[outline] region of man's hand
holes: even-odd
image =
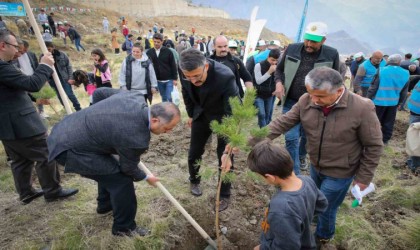
[[[160,180],[152,174],[150,175],[148,175],[148,179],[145,181],[147,181],[149,185],[156,187],[156,182],[157,182]]]
[[[190,129],[192,126],[192,118],[190,118],[187,120],[187,124]]]
[[[52,67],[54,67],[54,59],[51,53],[49,52],[47,53],[41,58],[40,63],[46,64]]]
[[[353,183],[353,187],[354,185],[358,185],[360,187],[360,191],[366,190],[365,189],[369,186],[356,181],[354,181]]]
[[[254,247],[254,250],[260,250],[260,245],[258,245]]]
[[[283,87],[282,81],[281,83],[280,81],[276,83],[276,90],[271,94],[274,95],[281,100],[284,95],[285,97],[284,85]]]
[[[151,88],[152,94],[154,94],[158,93],[157,89],[155,88]]]
[[[70,85],[74,85],[75,81],[76,80],[70,80],[72,79],[68,80],[68,82]]]
[[[277,65],[271,65],[268,71],[270,75],[276,71]]]
[[[177,86],[178,84],[177,80],[173,80],[173,86]]]

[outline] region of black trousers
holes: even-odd
[[[212,132],[210,128],[210,121],[203,115],[197,119],[192,122],[190,148],[188,158],[188,164],[190,177],[189,178],[191,183],[197,184],[200,183],[201,178],[199,175],[200,166],[199,162],[201,162],[207,140],[211,136]],[[227,144],[226,140],[221,137],[217,137],[217,152],[219,171],[219,179],[220,175],[221,158],[224,150]],[[223,182],[221,188],[221,192],[220,196],[226,198],[230,197],[231,182]],[[231,169],[233,171],[233,165]]]
[[[101,175],[84,175],[82,176],[96,181],[98,185],[98,193],[97,202],[100,209],[112,208],[114,221],[113,220],[112,233],[123,232],[127,232],[136,228],[135,217],[137,209],[137,203],[134,186],[132,178],[121,173],[115,173],[117,174]],[[67,157],[67,151],[66,151],[58,155],[56,159],[60,164],[65,165]]]
[[[105,208],[111,206],[113,210],[113,217],[114,219],[112,228],[112,232],[126,232],[130,230],[134,230],[136,227],[135,219],[137,208],[137,203],[134,186],[132,178],[121,173],[115,173],[117,174],[103,175],[84,175],[84,177],[94,180],[98,183],[98,195],[97,199],[98,203],[98,208]]]
[[[397,110],[397,106],[376,106],[376,113],[381,125],[381,128],[383,136],[383,142],[386,143],[390,140],[392,135],[396,116]]]
[[[4,147],[12,159],[11,167],[16,189],[21,199],[33,194],[35,191],[32,185],[32,173],[34,166],[41,186],[46,196],[52,196],[61,191],[60,180],[60,176],[57,163],[54,161],[48,162],[48,150],[46,140],[46,134],[43,134],[28,138],[13,140],[3,140]]]

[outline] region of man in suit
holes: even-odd
[[[39,91],[52,74],[54,62],[52,55],[48,54],[41,58],[40,63],[31,76],[25,74],[8,62],[13,59],[19,47],[16,40],[15,36],[8,31],[1,30],[0,35],[0,138],[3,143],[12,160],[11,167],[16,189],[19,194],[20,201],[26,204],[43,195],[47,202],[71,196],[77,193],[78,189],[62,189],[59,183],[59,174],[55,160],[48,162],[48,152],[46,140],[47,134],[47,129],[44,125],[31,100],[27,92],[34,92]],[[36,162],[35,167],[42,190],[35,189],[32,185],[32,170],[34,166],[34,162]]]
[[[119,236],[147,235],[149,230],[136,226],[135,219],[137,204],[133,181],[140,181],[145,180],[153,186],[158,180],[154,175],[147,175],[137,167],[141,156],[148,148],[151,136],[150,132],[157,134],[170,132],[180,120],[180,111],[173,103],[165,102],[148,107],[143,94],[137,91],[127,91],[105,88],[95,90],[93,97],[93,105],[83,110],[68,116],[54,126],[47,141],[50,152],[49,159],[55,159],[61,164],[65,166],[65,172],[77,173],[98,183],[97,213],[102,214],[112,211],[114,219],[112,234]],[[118,155],[118,159],[113,155]]]
[[[171,94],[173,87],[177,85],[177,66],[175,58],[171,50],[163,46],[163,35],[160,33],[155,33],[153,36],[154,48],[149,49],[146,53],[151,60],[153,64],[158,82],[158,86],[161,97],[163,102],[172,102]]]
[[[191,48],[182,52],[180,58],[180,69],[179,74],[181,77],[182,90],[184,101],[189,118],[188,124],[191,129],[191,140],[188,158],[188,162],[191,186],[190,185],[191,193],[195,196],[200,196],[202,192],[199,185],[200,181],[199,171],[200,167],[198,163],[201,159],[205,145],[212,132],[210,128],[210,122],[213,120],[221,121],[222,117],[227,115],[231,115],[231,108],[229,102],[229,97],[239,97],[239,93],[235,80],[235,76],[231,70],[222,64],[210,59],[206,59],[200,51]],[[224,181],[221,188],[220,211],[225,210],[228,206],[231,184]],[[220,136],[218,139],[217,153],[219,161],[219,166],[221,166],[220,160],[226,145],[226,140]]]

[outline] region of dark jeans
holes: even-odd
[[[369,87],[361,87],[362,92],[362,96],[365,97],[367,97],[367,95]]]
[[[32,173],[35,161],[36,162],[35,167],[39,182],[46,196],[52,196],[60,191],[61,191],[60,180],[60,176],[57,165],[55,161],[48,162],[48,150],[46,140],[46,134],[39,135],[28,138],[12,140],[2,140],[6,151],[10,156],[12,160],[11,167],[16,189],[21,199],[34,193],[34,189],[32,186]]]
[[[172,92],[174,87],[173,84],[173,80],[169,80],[168,82],[164,82],[158,81],[158,86],[159,92],[162,98],[162,102],[172,102],[171,92]]]
[[[260,128],[264,127],[270,123],[272,118],[273,109],[275,98],[275,96],[273,96],[266,98],[256,97],[255,102],[255,106],[257,107],[258,111],[258,124]]]
[[[79,47],[80,48],[82,48],[84,52],[85,50],[85,49],[81,44],[81,38],[75,38],[74,41],[77,51],[80,51]]]
[[[98,208],[104,209],[112,207],[114,220],[112,228],[112,233],[121,232],[127,232],[136,228],[135,217],[137,209],[137,203],[134,186],[132,178],[121,173],[115,173],[117,174],[101,175],[84,175],[82,176],[96,181],[98,185],[98,195],[97,200],[98,204]],[[64,166],[67,158],[66,151],[56,157],[56,161]]]
[[[397,106],[375,106],[376,108],[376,113],[381,125],[381,128],[383,136],[383,142],[386,143],[391,139],[393,131],[396,116],[397,110]]]
[[[200,183],[201,178],[199,174],[200,167],[199,162],[201,162],[207,140],[211,136],[212,132],[210,128],[210,122],[202,114],[200,117],[192,122],[191,135],[191,139],[189,152],[188,159],[189,172],[190,176],[189,178],[191,183],[197,184]],[[217,148],[218,166],[221,167],[221,159],[222,155],[227,143],[225,139],[221,137],[217,137]],[[226,198],[230,197],[231,182],[223,182],[221,187],[221,191],[220,196]],[[219,179],[220,177],[220,167],[219,169]],[[234,168],[232,164],[232,171]],[[233,157],[232,160],[233,163]]]
[[[301,125],[301,123],[300,123],[295,126],[285,133],[286,147],[286,148],[290,155],[294,163],[294,173],[297,175],[301,174],[300,173],[300,157],[303,155],[299,151],[301,147],[305,148],[306,141],[306,137],[303,129]],[[288,112],[296,103],[296,101],[289,99],[287,99],[283,107],[282,113],[284,114]]]
[[[310,170],[310,174],[315,183],[320,190],[326,197],[328,201],[328,205],[327,210],[322,213],[318,215],[318,220],[316,230],[316,234],[319,238],[326,239],[330,239],[334,236],[335,230],[335,225],[337,212],[339,207],[342,203],[351,184],[353,180],[353,177],[349,178],[336,178],[324,175],[320,173],[311,165]]]
[[[67,82],[61,81],[62,86],[66,94],[72,103],[76,111],[81,110],[81,107],[79,102],[72,89],[72,86]],[[59,93],[56,85],[54,81],[49,81],[50,85],[56,92],[60,102],[64,107],[61,97]]]

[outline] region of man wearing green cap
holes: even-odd
[[[324,66],[332,68],[339,71],[339,55],[336,49],[328,46],[324,45],[326,39],[327,29],[327,24],[320,22],[314,22],[307,25],[303,43],[295,43],[288,46],[284,53],[281,60],[277,66],[275,74],[276,89],[274,93],[281,100],[283,107],[283,113],[287,113],[303,94],[307,92],[305,86],[305,76],[314,68]],[[307,169],[306,151],[305,147],[306,143],[306,138],[300,123],[285,134],[286,143],[286,147],[294,162],[294,171],[296,175],[300,174],[300,168]]]

